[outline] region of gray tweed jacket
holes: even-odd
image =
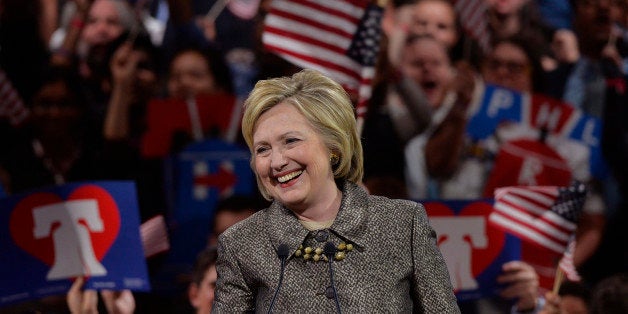
[[[326,291],[330,285],[329,263],[319,254],[320,261],[313,261],[317,248],[323,248],[325,243],[330,241],[337,245],[343,243],[345,257],[341,260],[334,258],[332,262],[334,281],[341,309],[345,313],[459,313],[447,270],[442,256],[436,245],[434,231],[429,225],[423,206],[415,202],[368,195],[363,189],[352,183],[344,182],[343,187],[343,196],[340,210],[333,224],[329,229],[309,231],[302,226],[292,212],[276,202],[226,231],[219,237],[217,271],[218,279],[212,313],[267,312],[279,281],[281,264],[276,252],[280,244],[287,244],[290,248],[285,267],[283,282],[273,308],[274,313],[336,313],[336,306],[333,294]],[[308,260],[304,258],[307,246],[313,249]]]

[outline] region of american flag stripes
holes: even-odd
[[[576,241],[575,239],[575,235],[572,235],[567,248],[559,262],[558,266],[564,274],[568,280],[573,281],[579,281],[582,279],[579,275],[575,266],[573,258],[573,254],[575,250]]]
[[[170,249],[170,244],[166,224],[163,215],[158,215],[148,220],[140,225],[140,235],[145,258],[151,257],[159,253],[167,251]]]
[[[5,71],[0,70],[0,117],[6,117],[12,126],[18,126],[27,119],[30,114],[30,112],[24,104],[22,100],[4,72]]]
[[[371,83],[375,73],[374,65],[378,54],[381,32],[380,22],[383,9],[364,0],[274,0],[266,18],[262,41],[266,49],[300,67],[314,69],[332,78],[345,87],[348,92],[358,96],[358,115],[364,114],[365,110],[364,105],[371,95]]]
[[[514,234],[523,240],[531,242],[549,249],[560,254],[565,252],[570,238],[576,227],[576,223],[582,208],[586,194],[586,186],[578,182],[569,187],[539,186],[523,186],[499,188],[495,192],[495,207],[489,218],[489,222],[501,229]]]
[[[477,41],[480,47],[487,53],[490,49],[490,35],[486,17],[486,13],[488,8],[485,0],[456,0],[454,6],[460,20],[463,28],[466,33]]]

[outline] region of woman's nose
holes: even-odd
[[[280,169],[284,167],[287,163],[286,159],[282,151],[274,151],[271,156],[271,167],[275,169]]]

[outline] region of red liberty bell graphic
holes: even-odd
[[[38,193],[30,195],[19,202],[12,213],[10,220],[10,230],[12,238],[19,247],[51,267],[47,274],[46,279],[51,280],[66,279],[82,275],[89,276],[105,276],[107,272],[106,268],[100,262],[117,237],[120,227],[120,217],[116,203],[106,190],[94,185],[84,185],[74,190],[65,201],[53,193]]]

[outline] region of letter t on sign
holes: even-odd
[[[103,265],[96,258],[89,232],[104,232],[104,226],[101,218],[97,201],[93,199],[83,199],[57,203],[33,208],[34,228],[34,237],[38,239],[45,238],[52,236],[54,247],[54,262],[46,278],[52,280],[69,278],[81,275],[94,276],[104,276],[107,272]]]

